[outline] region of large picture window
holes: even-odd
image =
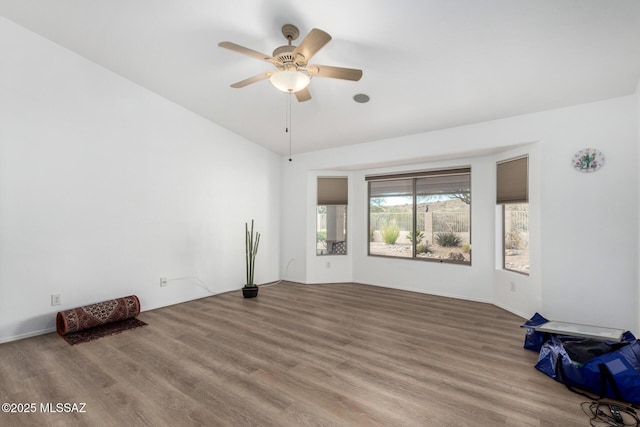
[[[452,169],[405,174],[367,177],[369,193],[369,255],[406,258],[445,262],[471,264],[471,226],[470,217],[471,209],[470,168],[465,168]]]

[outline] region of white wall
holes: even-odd
[[[637,129],[636,97],[628,96],[600,102],[421,134],[295,156],[287,170],[282,192],[297,195],[290,197],[283,213],[283,222],[289,228],[283,236],[282,258],[295,258],[297,265],[295,279],[304,282],[323,282],[319,257],[298,257],[301,249],[311,248],[308,218],[315,207],[313,197],[299,194],[300,190],[309,192],[312,188],[300,182],[311,179],[309,172],[320,170],[351,170],[354,197],[350,198],[350,216],[355,219],[349,235],[353,259],[352,273],[345,269],[341,279],[492,302],[523,316],[530,316],[537,310],[548,318],[632,329],[638,325],[637,267],[638,253],[638,226]],[[472,227],[473,267],[466,266],[366,257],[366,196],[364,176],[373,172],[423,169],[466,164],[472,165]],[[531,164],[531,226],[536,228],[531,238],[531,276],[496,270],[496,253],[495,162],[518,152],[529,152]],[[585,147],[594,147],[603,151],[607,159],[606,167],[591,175],[577,172],[571,166],[572,154]],[[382,163],[397,166],[380,169],[373,166]],[[308,265],[299,265],[306,259]],[[454,157],[458,160],[441,160]]]
[[[638,309],[637,284],[638,230],[637,215],[638,195],[635,96],[627,97],[545,113],[550,127],[560,132],[549,132],[545,142],[541,147],[542,184],[542,310],[558,320],[566,313],[573,321],[632,329],[636,326]],[[606,165],[596,173],[580,173],[569,167],[573,154],[584,147],[594,147],[602,150],[606,158]]]
[[[280,245],[280,256],[282,263],[280,270],[281,279],[302,283],[306,282],[307,266],[306,258],[309,246],[314,247],[309,238],[309,227],[307,227],[309,212],[307,208],[310,204],[315,205],[309,186],[306,173],[300,176],[300,169],[297,159],[291,163],[286,159],[281,160],[282,173],[282,185],[281,189],[282,203],[280,222],[282,226],[281,237],[287,241],[287,245]]]
[[[3,60],[0,69],[0,271],[0,342],[53,330],[56,311],[131,294],[139,295],[143,310],[210,295],[196,279],[178,279],[184,277],[197,277],[215,293],[241,288],[244,282],[244,222],[256,218],[256,228],[263,233],[255,278],[258,284],[279,279],[279,258],[280,160],[277,156],[19,26],[0,17],[0,50]],[[62,306],[51,307],[50,294],[62,294]],[[169,277],[168,287],[159,288],[159,278]]]

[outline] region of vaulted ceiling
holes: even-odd
[[[313,99],[300,104],[293,98],[291,134],[294,154],[418,133],[632,94],[640,78],[640,0],[341,0],[305,1],[279,0],[0,0],[1,15],[256,143],[283,155],[289,151],[289,140],[285,132],[288,95],[276,90],[266,79],[241,89],[230,88],[230,84],[274,68],[271,64],[218,47],[219,41],[230,41],[267,54],[286,42],[281,32],[282,24],[295,24],[302,32],[298,42],[313,28],[321,28],[334,38],[313,57],[312,63],[362,69],[365,73],[358,82],[313,77],[309,87]],[[371,100],[364,104],[353,101],[356,94],[367,94]]]

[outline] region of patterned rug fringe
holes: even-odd
[[[72,345],[89,342],[103,337],[117,334],[130,329],[134,329],[148,324],[135,318],[130,318],[112,323],[101,325],[60,336]]]

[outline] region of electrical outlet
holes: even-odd
[[[51,294],[51,306],[56,306],[61,305],[61,294]]]
[[[510,290],[511,292],[515,292],[515,282],[510,282]]]
[[[330,262],[326,262],[326,268],[329,269],[331,268],[331,264]]]
[[[165,277],[161,277],[160,280],[160,287],[166,287],[167,285],[167,278]]]

